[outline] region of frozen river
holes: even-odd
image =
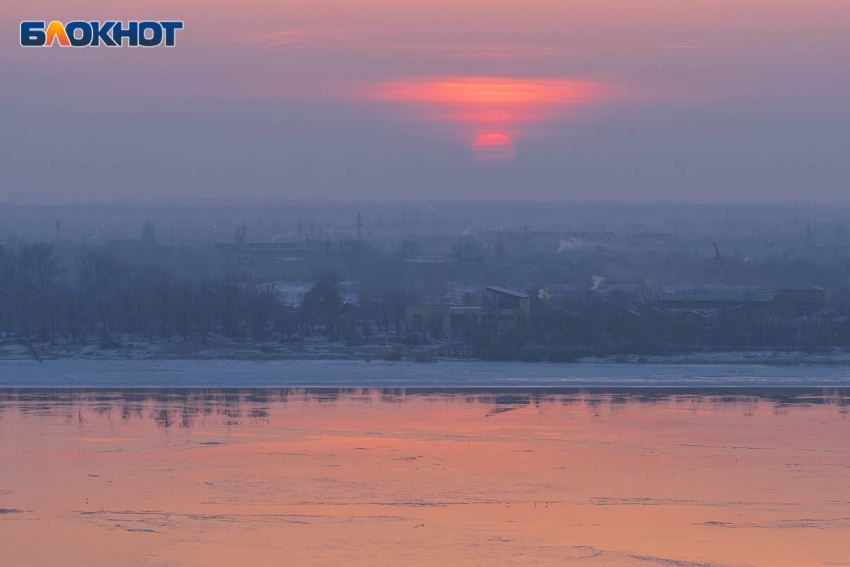
[[[127,566],[379,566],[562,565],[670,567],[847,565],[850,524],[850,391],[836,388],[549,389],[175,388],[0,388],[0,565]],[[148,383],[178,375],[178,367],[165,365]],[[124,380],[126,375],[115,369],[98,380]],[[272,374],[247,374],[247,381],[272,380]],[[79,387],[86,381],[81,367],[71,377]]]

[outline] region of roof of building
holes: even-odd
[[[445,263],[451,261],[451,259],[449,256],[441,255],[420,255],[408,258],[404,258],[403,261],[409,263]]]
[[[731,303],[737,305],[742,303],[757,302],[768,302],[774,299],[773,294],[753,293],[733,293],[692,290],[693,291],[681,291],[670,293],[664,293],[658,298],[662,302],[670,302]]]
[[[292,250],[298,248],[298,242],[272,242],[270,243],[245,243],[241,244],[231,243],[216,243],[215,246],[220,249],[237,250],[253,250],[257,251],[262,250]]]
[[[809,284],[798,284],[800,285],[795,285],[783,287],[780,291],[824,291],[824,289],[820,287]]]
[[[686,317],[693,317],[706,318],[706,314],[700,311],[692,310],[687,310],[677,315],[677,317],[681,318]]]
[[[416,309],[427,311],[456,312],[478,312],[483,311],[483,307],[479,306],[453,305],[449,304],[428,304],[412,307]]]
[[[543,302],[543,306],[552,310],[555,311],[566,314],[572,317],[579,317],[579,314],[577,312],[570,310],[563,306],[558,304],[551,300],[547,300]]]
[[[485,288],[488,289],[487,290],[498,294],[507,295],[512,297],[521,298],[527,298],[530,296],[524,293],[497,286],[489,286]]]

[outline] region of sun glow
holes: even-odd
[[[403,120],[431,122],[436,121],[463,125],[464,137],[473,133],[476,137],[471,149],[473,160],[480,163],[508,163],[515,160],[517,152],[514,142],[505,132],[519,132],[525,125],[575,119],[580,106],[610,98],[614,88],[610,85],[591,81],[547,78],[510,78],[471,76],[420,78],[380,82],[363,91],[364,98],[383,103],[379,106],[381,115]]]
[[[401,81],[380,83],[373,92],[375,98],[382,100],[440,103],[518,104],[562,104],[592,100],[600,95],[601,85],[589,82],[548,79],[514,79],[475,77],[457,77],[415,81]]]
[[[605,97],[610,89],[607,85],[588,81],[541,78],[517,79],[490,77],[442,77],[438,78],[394,81],[380,83],[367,90],[366,97],[375,100],[404,103],[439,109],[434,117],[445,120],[483,124],[503,124],[533,122],[550,118],[557,108],[596,101]]]
[[[474,160],[478,162],[489,163],[507,163],[513,161],[516,156],[516,148],[514,143],[509,137],[502,134],[487,134],[478,137],[472,146],[472,155]]]

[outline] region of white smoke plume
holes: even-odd
[[[560,240],[558,248],[556,253],[560,253],[569,250],[573,250],[582,248],[586,244],[582,240],[575,238],[571,238],[568,240]]]
[[[602,276],[597,275],[593,275],[591,279],[592,279],[593,284],[591,288],[589,288],[593,291],[596,291],[606,280],[606,278]]]

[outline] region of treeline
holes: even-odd
[[[667,314],[649,304],[637,306],[607,301],[588,291],[577,301],[571,302],[572,311],[532,297],[531,314],[517,324],[490,318],[481,325],[462,330],[450,350],[451,354],[491,360],[510,360],[563,362],[590,356],[604,357],[615,355],[666,355],[682,353],[729,351],[787,351],[824,352],[837,348],[850,349],[850,321],[831,309],[809,316],[797,316],[793,311],[749,312],[743,315],[721,314],[708,316],[695,312]]]
[[[110,345],[120,334],[131,338],[205,342],[213,336],[253,342],[295,340],[300,337],[321,336],[351,345],[376,341],[417,344],[434,342],[434,350],[446,355],[496,360],[571,360],[583,356],[646,355],[725,350],[817,350],[850,346],[850,296],[836,287],[830,308],[803,317],[790,313],[747,312],[744,316],[725,314],[709,317],[694,313],[667,315],[643,297],[617,293],[607,296],[591,291],[576,292],[567,302],[531,297],[531,314],[517,323],[485,317],[482,324],[445,334],[415,332],[408,328],[406,314],[408,306],[420,304],[451,271],[477,273],[482,267],[463,264],[440,264],[438,268],[377,258],[365,245],[346,242],[337,252],[357,267],[356,302],[344,302],[338,272],[346,266],[328,261],[329,255],[317,257],[311,288],[298,305],[288,305],[270,284],[251,284],[223,271],[221,278],[199,281],[177,278],[159,263],[132,265],[102,249],[85,249],[62,265],[49,244],[27,244],[14,249],[0,248],[0,336],[32,340],[85,342],[96,336],[102,345]],[[471,247],[457,252],[468,260],[479,253]],[[498,284],[495,274],[485,272],[481,277]],[[497,246],[491,256],[500,254]]]
[[[175,340],[205,340],[212,336],[259,341],[325,334],[329,339],[364,340],[381,331],[403,337],[406,308],[415,298],[405,290],[388,284],[361,293],[363,307],[345,303],[340,293],[340,277],[334,271],[320,271],[299,306],[287,305],[270,285],[253,285],[225,275],[222,281],[202,281],[176,280],[171,273],[160,265],[132,266],[103,251],[85,250],[78,255],[71,270],[62,270],[49,244],[24,245],[13,251],[0,247],[0,332],[6,336],[52,341],[60,337],[76,342],[96,334],[106,346],[119,334],[141,338]]]

